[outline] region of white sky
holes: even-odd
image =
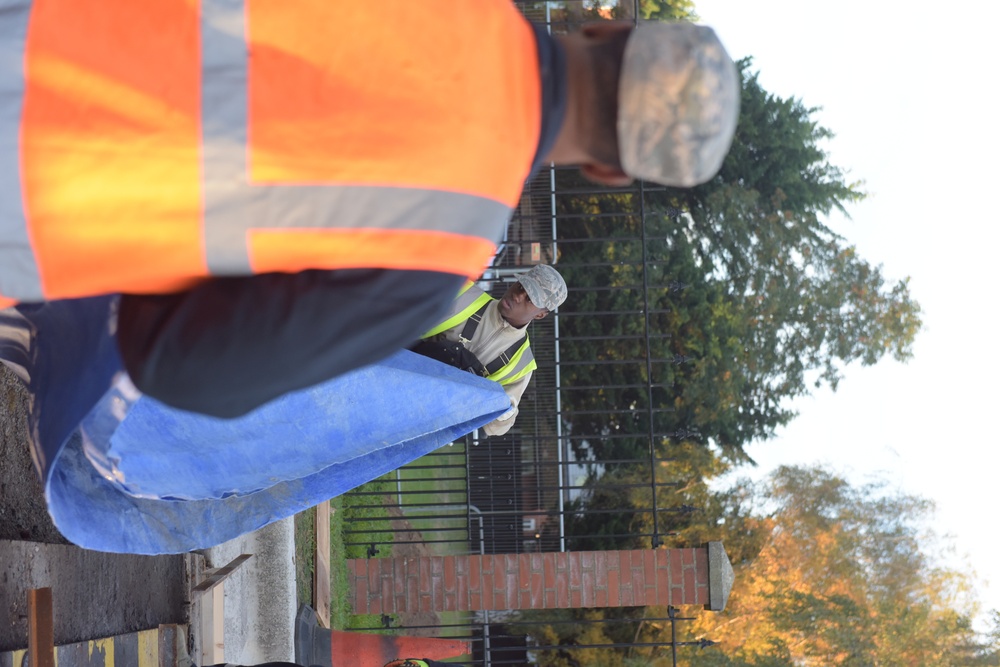
[[[846,0],[836,3],[795,0],[695,0],[700,22],[714,27],[734,59],[751,54],[765,89],[780,96],[800,98],[807,107],[823,107],[814,117],[837,135],[827,146],[832,164],[848,170],[850,179],[864,179],[870,198],[850,209],[852,220],[835,218],[832,225],[872,264],[883,264],[887,279],[911,278],[911,291],[923,307],[925,327],[915,342],[915,358],[905,366],[889,359],[871,368],[851,367],[836,394],[825,390],[795,404],[801,415],[772,441],[748,448],[763,473],[781,464],[826,464],[858,483],[877,472],[900,489],[937,502],[936,531],[954,536],[956,550],[980,576],[983,607],[1000,609],[1000,534],[993,512],[1000,480],[1000,426],[994,423],[1000,378],[1000,310],[992,297],[993,280],[1000,264],[996,251],[1000,221],[996,199],[1000,191],[1000,77],[996,70],[996,31],[1000,29],[1000,3],[989,0],[927,1]]]

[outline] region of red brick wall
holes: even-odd
[[[708,548],[699,548],[503,555],[426,557],[348,560],[348,571],[353,580],[350,590],[350,600],[355,613],[393,613],[415,611],[491,610],[616,607],[620,606],[709,604]]]

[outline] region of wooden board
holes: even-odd
[[[241,554],[225,566],[208,571],[204,579],[192,589],[194,593],[202,593],[217,585],[226,578],[245,561],[253,556],[250,554]]]
[[[193,592],[200,596],[201,610],[200,636],[201,640],[201,664],[206,665],[225,663],[224,652],[224,580],[252,556],[248,554],[241,554],[225,566],[206,572],[204,579],[193,588]]]
[[[313,601],[318,623],[325,628],[330,628],[331,583],[330,574],[330,525],[331,509],[328,501],[316,506],[315,519],[315,544],[313,590]]]
[[[215,586],[201,596],[201,647],[200,664],[205,665],[225,663],[224,648],[224,586]]]
[[[52,596],[51,588],[41,588],[28,590],[28,654],[29,664],[33,667],[55,667],[54,630]]]

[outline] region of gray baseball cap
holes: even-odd
[[[527,272],[518,276],[518,280],[524,289],[528,297],[535,306],[544,308],[550,311],[555,309],[565,301],[568,290],[565,281],[556,269],[551,266],[541,264],[535,266]]]
[[[688,187],[704,183],[717,173],[730,147],[738,120],[741,83],[736,67],[712,29],[687,22],[670,23],[652,21],[638,24],[626,43],[619,85],[618,135],[621,164],[627,175],[671,186]]]

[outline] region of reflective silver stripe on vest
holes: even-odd
[[[397,187],[345,185],[313,186],[248,184],[248,56],[245,0],[203,0],[202,5],[202,136],[206,261],[210,272],[216,275],[243,275],[251,272],[247,238],[251,229],[314,228],[360,229],[375,228],[443,231],[480,237],[499,245],[511,211],[504,203],[468,194]]]
[[[202,177],[204,192],[206,263],[211,274],[251,274],[245,233],[235,225],[214,223],[239,217],[245,206],[247,171],[247,96],[248,92],[246,7],[243,0],[210,0],[202,3],[201,27],[202,55]]]
[[[515,375],[528,367],[534,360],[533,354],[530,348],[530,341],[525,341],[524,346],[518,350],[527,347],[515,366],[509,366],[505,365],[500,371],[504,375],[497,380],[500,384],[506,384],[506,379]]]
[[[456,297],[453,302],[449,313],[447,319],[457,316],[470,307],[486,292],[474,284]]]
[[[25,88],[25,69],[24,52],[31,5],[28,1],[0,0],[0,109],[0,295],[25,301],[39,301],[44,300],[39,270],[31,246],[27,228],[27,218],[23,201],[20,174],[20,130]]]

